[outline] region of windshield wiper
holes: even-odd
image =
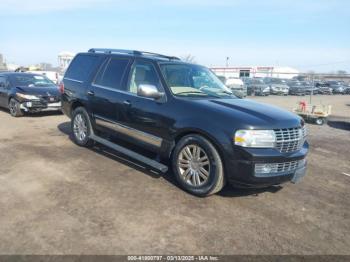
[[[176,93],[176,95],[183,94],[198,94],[203,95],[209,97],[220,98],[220,96],[217,96],[215,95],[202,92],[192,91],[186,91],[182,92]]]

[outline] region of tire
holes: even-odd
[[[322,118],[317,118],[315,121],[316,124],[319,125],[323,125],[325,122],[326,121]]]
[[[11,116],[16,117],[24,116],[23,115],[24,113],[23,112],[20,108],[20,104],[16,99],[12,98],[9,101],[8,107],[10,111]]]
[[[78,145],[84,147],[91,147],[94,145],[94,141],[90,138],[90,136],[92,132],[92,127],[91,123],[90,118],[85,108],[81,107],[77,107],[73,112],[72,115],[71,124],[71,128],[73,135],[73,141]]]
[[[226,182],[222,160],[218,152],[211,142],[199,135],[194,134],[192,135],[188,135],[182,138],[176,145],[172,155],[172,165],[174,174],[179,184],[185,191],[198,196],[207,196],[219,192],[224,186]],[[195,153],[199,151],[199,155]],[[194,157],[196,159],[191,161]],[[201,162],[197,160],[202,159]]]

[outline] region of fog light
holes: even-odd
[[[271,173],[274,168],[274,164],[257,164],[255,167],[255,172],[258,173]]]

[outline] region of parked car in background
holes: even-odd
[[[264,82],[270,87],[270,93],[276,95],[285,95],[285,96],[289,94],[289,87],[287,84],[286,80],[278,78],[264,78]]]
[[[295,95],[304,96],[306,93],[305,89],[301,81],[295,80],[290,80],[292,81],[288,81],[287,83],[289,87],[289,94],[291,95]]]
[[[318,92],[319,88],[315,87],[313,83],[309,81],[301,81],[301,85],[302,85],[305,91],[305,94],[309,95],[312,94],[318,94]]]
[[[333,94],[332,89],[333,88],[330,88],[328,84],[322,81],[319,81],[315,83],[315,87],[318,88],[318,94],[328,95],[332,95]]]
[[[350,94],[350,84],[349,83],[345,83],[345,81],[343,84],[345,88],[344,94]]]
[[[224,84],[226,83],[226,78],[227,77],[223,76],[216,75],[220,81]]]
[[[262,78],[244,78],[244,82],[247,88],[247,95],[266,96],[270,95],[270,87],[266,84]]]
[[[350,86],[346,87],[344,94],[345,93],[346,94],[350,94]]]
[[[290,112],[275,107],[244,99],[237,99],[232,93],[208,68],[195,64],[186,63],[175,57],[131,50],[92,49],[88,52],[77,54],[66,71],[61,88],[64,113],[71,118],[72,138],[77,145],[89,147],[98,142],[161,172],[167,172],[168,167],[158,159],[170,160],[173,174],[181,187],[192,194],[206,196],[220,191],[227,181],[233,185],[243,187],[264,187],[284,183],[289,181],[298,182],[306,173],[308,146],[306,139],[306,129],[301,118]],[[133,144],[158,156],[151,158],[124,144]],[[123,146],[110,139],[114,136],[123,141]]]
[[[225,84],[237,97],[242,98],[247,96],[247,88],[242,79],[238,78],[227,78]]]
[[[60,94],[57,85],[43,75],[35,74],[11,72],[0,73],[0,106],[4,108],[8,108],[12,116],[17,117],[22,116],[26,112],[36,112],[44,110],[61,110]]]
[[[342,82],[336,81],[327,81],[328,86],[332,89],[333,94],[345,94],[347,88],[345,86]]]

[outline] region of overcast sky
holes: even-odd
[[[145,50],[179,56],[194,55],[197,62],[209,66],[225,65],[226,57],[230,57],[229,64],[233,66],[248,65],[270,65],[291,66],[303,71],[313,70],[323,72],[334,71],[342,69],[350,71],[350,1],[346,0],[282,0],[249,1],[237,0],[175,0],[171,1],[163,0],[128,1],[110,0],[0,0],[0,18],[1,24],[0,51],[9,63],[26,64],[35,64],[41,62],[57,63],[57,54],[61,51],[81,52],[93,47],[104,47]]]

